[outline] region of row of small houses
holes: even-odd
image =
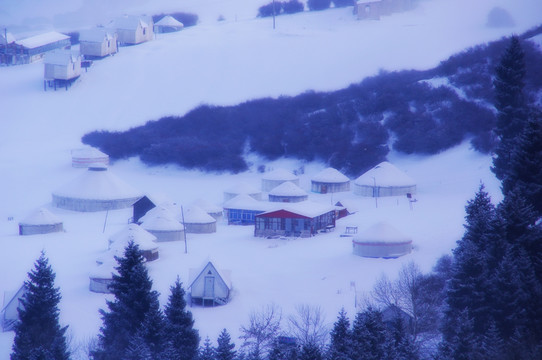
[[[153,40],[155,32],[166,32],[177,31],[183,28],[183,24],[167,14],[154,25],[152,18],[147,16],[127,16],[115,19],[106,27],[99,27],[92,29],[81,30],[79,34],[79,52],[71,51],[71,41],[69,36],[56,32],[50,32],[16,41],[14,37],[6,31],[0,36],[0,64],[17,64],[30,63],[44,59],[44,88],[50,87],[65,86],[66,88],[81,75],[82,68],[90,66],[90,59],[100,59],[117,53],[120,45],[134,45]]]

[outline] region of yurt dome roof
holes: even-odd
[[[106,200],[115,200],[129,198],[136,198],[142,196],[141,193],[109,171],[105,165],[93,164],[88,170],[67,184],[55,191],[53,194],[59,197],[65,197],[79,199]]]
[[[223,209],[219,206],[212,203],[204,199],[199,198],[191,204],[195,206],[199,207],[208,213],[215,213],[222,212]]]
[[[409,186],[416,185],[416,183],[412,178],[389,162],[382,162],[366,172],[356,179],[354,183],[357,185],[376,186],[382,187],[401,186]]]
[[[354,236],[353,241],[357,243],[370,243],[377,244],[384,243],[388,244],[395,243],[407,243],[413,240],[409,237],[408,237],[403,234],[393,226],[385,222],[380,222],[373,225],[366,230]]]
[[[114,268],[118,265],[117,264],[114,258],[110,258],[105,261],[101,264],[99,265],[89,273],[89,277],[92,279],[112,279],[113,275],[114,274],[118,275],[118,271]]]
[[[293,181],[298,179],[298,177],[289,171],[283,168],[279,168],[264,174],[261,179],[268,180],[276,180]]]
[[[184,231],[184,226],[180,222],[175,219],[171,217],[165,216],[164,214],[156,216],[146,219],[140,226],[146,230],[155,231]]]
[[[289,181],[286,181],[276,187],[269,192],[269,195],[278,196],[307,196],[307,192],[295,184]]]
[[[340,172],[336,169],[330,167],[321,171],[312,178],[312,181],[318,182],[329,183],[341,183],[348,182],[349,178]]]
[[[140,218],[138,222],[142,223],[149,219],[159,216],[162,216],[175,219],[177,220],[180,219],[181,212],[179,207],[178,209],[175,204],[170,204],[164,203],[149,210],[145,215]]]
[[[58,224],[62,223],[62,220],[45,208],[39,208],[30,214],[20,222],[20,225],[45,225]]]
[[[182,27],[184,26],[183,23],[177,20],[173,17],[169,15],[165,15],[167,16],[162,17],[159,21],[154,24],[156,25],[165,26],[178,27]]]
[[[125,228],[114,234],[109,238],[110,249],[124,249],[128,244],[131,241],[138,245],[141,250],[152,250],[157,248],[158,246],[154,241],[156,240],[156,236],[155,236],[136,224],[129,224]]]
[[[193,206],[187,208],[184,214],[184,222],[191,224],[202,224],[215,223],[216,219],[211,216],[204,210],[197,206],[193,205]]]
[[[269,209],[270,205],[271,204],[256,200],[250,196],[246,194],[240,194],[224,203],[224,209],[237,209],[254,210],[258,210],[265,211]]]

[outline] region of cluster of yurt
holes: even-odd
[[[314,176],[311,180],[311,190],[312,192],[325,194],[328,193],[345,192],[350,191],[350,179],[346,176],[337,170],[333,168],[326,168]]]
[[[63,232],[63,224],[62,220],[45,208],[40,208],[35,211],[22,220],[19,224],[19,235],[27,235],[44,234],[58,232]]]
[[[308,200],[308,195],[306,191],[302,189],[297,185],[290,181],[286,181],[274,188],[269,192],[268,197],[270,202],[287,202],[294,203]]]
[[[375,258],[394,258],[405,255],[411,252],[412,248],[412,239],[401,232],[386,222],[379,222],[353,237],[353,254],[361,256]]]
[[[212,233],[216,232],[216,219],[210,215],[198,206],[193,205],[187,208],[184,212],[183,217],[183,221],[185,228],[186,233]]]
[[[111,210],[126,208],[131,207],[142,195],[140,192],[116,176],[108,170],[107,166],[101,165],[93,165],[88,167],[88,170],[70,182],[52,193],[52,201],[54,206],[63,209],[82,212],[89,212]]]
[[[354,193],[358,195],[370,197],[401,196],[416,193],[416,183],[412,178],[389,162],[382,162],[359,177],[354,182]]]
[[[295,175],[286,169],[278,168],[263,175],[261,181],[262,187],[262,191],[269,192],[275,188],[283,183],[288,181],[293,183],[299,187],[299,178]]]
[[[106,166],[109,165],[109,156],[97,149],[92,147],[87,147],[83,148],[75,149],[71,151],[72,163],[72,167],[79,168],[87,168],[93,165],[102,165]]]
[[[245,182],[240,182],[229,188],[224,191],[224,203],[234,198],[239,195],[247,195],[253,198],[258,201],[262,199],[262,192],[255,187]]]

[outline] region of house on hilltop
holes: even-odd
[[[184,28],[184,24],[173,17],[169,15],[163,16],[160,20],[155,23],[154,28],[156,33],[166,33],[179,31],[183,29]]]
[[[14,50],[22,63],[30,63],[41,60],[45,54],[51,51],[70,48],[71,44],[70,37],[66,35],[56,32],[50,32],[15,41],[15,48]]]
[[[56,51],[50,52],[45,55],[44,64],[44,89],[47,86],[52,87],[56,90],[57,86],[65,86],[67,90],[69,85],[81,75],[81,55],[73,53],[69,50],[58,50]]]
[[[112,30],[104,28],[95,28],[93,29],[81,30],[79,37],[81,55],[88,59],[89,58],[102,58],[109,55],[112,55],[118,52],[118,48],[117,44],[118,40],[118,36],[116,32]]]
[[[218,270],[210,261],[200,270],[194,269],[190,269],[189,280],[190,284],[188,288],[189,290],[191,304],[195,303],[204,306],[208,305],[212,306],[225,304],[229,301],[231,289],[230,271],[224,270]]]
[[[154,36],[153,27],[153,22],[152,17],[144,16],[123,16],[125,17],[120,17],[114,20],[112,25],[116,30],[118,36],[118,40],[121,45],[133,45],[138,44],[152,40]]]

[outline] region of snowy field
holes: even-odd
[[[116,1],[106,14],[112,17],[122,13],[182,11],[198,13],[201,23],[178,33],[158,35],[153,42],[121,49],[118,55],[97,62],[68,90],[43,92],[43,63],[0,68],[0,246],[0,294],[18,289],[43,248],[56,274],[63,298],[60,305],[62,324],[69,325],[74,345],[83,344],[97,334],[101,322],[98,313],[107,296],[88,292],[88,275],[96,266],[95,259],[107,249],[107,238],[126,225],[131,210],[110,211],[104,230],[105,213],[78,213],[51,208],[51,193],[85,170],[71,168],[70,150],[81,146],[81,135],[96,129],[123,130],[169,114],[181,115],[199,104],[232,104],[264,96],[294,95],[307,90],[335,90],[383,70],[426,69],[467,47],[522,32],[542,22],[542,2],[538,0],[476,0],[422,0],[414,11],[384,17],[379,21],[357,21],[348,8],[277,17],[277,29],[272,29],[271,19],[256,19],[257,8],[269,1],[217,0]],[[247,323],[249,312],[271,303],[279,304],[285,315],[292,314],[297,304],[321,305],[330,324],[342,306],[353,316],[355,294],[350,282],[354,282],[359,296],[370,289],[382,272],[394,277],[401,265],[414,260],[425,271],[429,271],[439,256],[449,253],[463,232],[464,207],[483,180],[495,202],[500,200],[499,185],[489,170],[491,159],[470,150],[467,143],[434,157],[390,155],[389,160],[418,181],[418,195],[412,209],[405,198],[378,199],[364,199],[347,192],[331,195],[311,194],[309,199],[327,204],[345,198],[354,198],[361,211],[338,221],[336,231],[307,239],[267,240],[252,237],[253,227],[218,225],[217,234],[205,235],[188,234],[188,254],[184,254],[184,243],[160,243],[160,259],[149,264],[149,272],[164,304],[177,274],[187,286],[189,268],[198,267],[210,258],[220,268],[232,270],[233,298],[227,306],[211,308],[192,308],[201,337],[209,336],[214,341],[221,329],[226,327],[236,341],[240,325]],[[222,191],[242,180],[259,187],[261,175],[254,170],[258,165],[293,170],[305,165],[300,187],[310,190],[310,177],[325,167],[322,163],[304,163],[289,159],[269,163],[253,157],[253,170],[237,175],[221,175],[182,170],[174,166],[146,167],[137,159],[118,161],[111,166],[111,171],[144,193],[160,193],[186,206],[198,197],[221,205]],[[45,9],[40,9],[36,0],[5,0],[0,3],[0,22],[28,32],[33,21],[43,29],[76,30],[66,13],[89,27],[104,15],[89,7],[90,1],[54,1]],[[395,260],[367,259],[352,255],[351,239],[339,237],[346,225],[357,225],[360,231],[383,219],[413,238],[415,248],[411,254]],[[64,220],[65,233],[18,237],[16,224],[32,211],[43,205]],[[517,23],[513,28],[487,28],[487,14],[495,5],[507,9]],[[0,333],[0,360],[9,359],[13,332]],[[221,14],[226,21],[216,21]]]

